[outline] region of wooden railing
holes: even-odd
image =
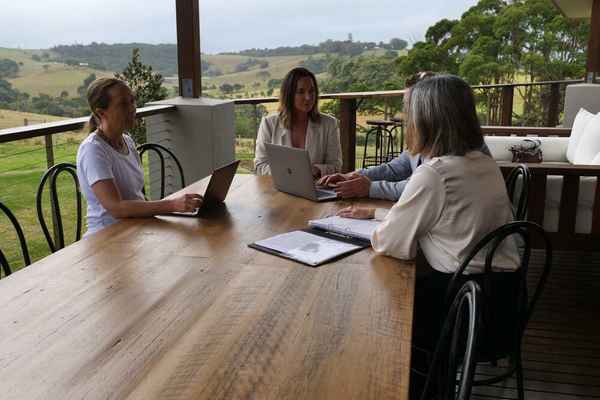
[[[356,121],[357,111],[364,100],[369,99],[387,99],[404,96],[404,90],[392,90],[390,91],[358,92],[325,94],[320,95],[320,100],[336,100],[340,102],[339,113],[341,141],[343,156],[343,171],[350,171],[355,168],[356,150],[356,133],[357,125]],[[565,80],[561,81],[483,85],[472,86],[474,90],[502,90],[502,126],[511,126],[512,120],[514,97],[514,89],[518,87],[550,85],[551,89],[550,106],[546,118],[547,126],[556,126],[560,112],[558,107],[560,103],[561,85],[581,82],[581,80]],[[0,143],[44,136],[49,160],[51,160],[52,138],[53,134],[82,129],[89,118],[85,117],[60,121],[0,130]],[[254,105],[278,102],[277,97],[262,97],[259,98],[232,99],[235,105]],[[137,113],[138,117],[143,117],[158,113],[169,112],[175,110],[176,106],[152,106],[139,109]],[[490,135],[506,134],[505,127],[488,127],[485,133]],[[568,136],[568,130],[553,130],[551,135]],[[519,130],[517,134],[527,135],[526,127]],[[259,115],[255,113],[255,128],[257,128]],[[515,134],[514,130],[510,131]]]
[[[58,121],[5,129],[0,130],[0,143],[5,143],[44,136],[47,165],[48,169],[54,165],[54,156],[53,135],[55,134],[82,130],[90,118],[88,117],[82,117]],[[135,114],[139,117],[144,117],[160,113],[164,113],[176,110],[175,106],[168,105],[152,106],[139,108]]]
[[[500,117],[499,123],[503,126],[511,126],[512,122],[514,105],[514,94],[515,88],[521,87],[542,86],[550,86],[550,97],[548,101],[548,110],[544,120],[547,127],[555,127],[559,123],[561,96],[561,87],[570,84],[581,83],[585,80],[582,79],[578,80],[567,80],[549,81],[522,83],[511,83],[483,85],[475,85],[471,87],[475,90],[485,90],[483,91],[497,90],[501,90]]]

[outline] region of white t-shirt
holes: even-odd
[[[97,181],[112,179],[118,189],[123,200],[143,200],[144,175],[140,159],[133,140],[127,135],[123,135],[124,141],[129,150],[127,155],[120,153],[114,149],[93,131],[80,145],[77,154],[77,174],[81,189],[87,200],[87,230],[86,235],[96,232],[118,221],[99,203],[91,188]]]
[[[375,218],[384,220],[372,235],[371,242],[375,251],[401,259],[410,259],[415,257],[418,243],[431,267],[441,272],[453,273],[474,247],[486,234],[503,225],[513,221],[512,210],[502,175],[495,161],[479,151],[474,151],[462,156],[444,156],[429,160],[416,169],[398,201],[388,212],[378,209]],[[494,269],[499,270],[514,270],[518,268],[519,258],[514,237],[510,237],[501,244],[494,258]],[[484,249],[469,265],[465,273],[482,273],[486,251]]]

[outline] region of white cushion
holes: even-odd
[[[566,155],[567,160],[572,163],[575,163],[575,157],[578,146],[585,129],[589,122],[593,119],[595,115],[589,112],[585,109],[581,108],[576,116],[573,124]]]
[[[600,114],[593,117],[587,124],[581,137],[578,143],[573,164],[590,164],[594,158],[600,151]]]
[[[590,164],[593,165],[600,165],[600,153],[598,153],[591,162]]]
[[[567,162],[566,153],[570,138],[562,137],[530,137],[540,140],[543,157],[543,162]],[[497,161],[512,161],[512,153],[508,150],[511,145],[520,144],[527,137],[509,136],[485,136],[485,141],[489,149],[493,159]]]

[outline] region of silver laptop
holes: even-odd
[[[306,150],[266,143],[266,148],[273,180],[275,187],[280,191],[309,199],[315,201],[323,201],[337,199],[337,194],[335,191],[323,188],[323,189],[316,187],[312,172],[309,156]]]

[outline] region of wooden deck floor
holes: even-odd
[[[552,271],[542,295],[527,329],[523,344],[523,356],[526,396],[528,400],[551,400],[600,399],[600,252],[593,253],[573,252],[555,252]],[[475,388],[473,399],[517,399],[516,383],[513,378],[495,386]],[[541,268],[542,256],[537,252],[532,259],[531,270],[531,277],[536,279]],[[480,376],[490,373],[494,369],[483,366],[478,369]]]

